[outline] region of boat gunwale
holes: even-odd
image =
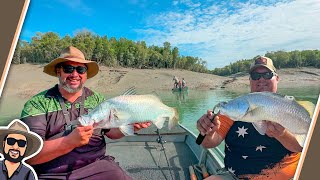
[[[216,147],[214,148],[209,149],[205,148],[200,145],[199,145],[202,150],[202,154],[201,154],[199,159],[199,163],[198,165],[205,162],[206,160],[206,155],[208,155],[212,157],[220,167],[218,168],[223,168],[224,166],[224,162],[221,161],[218,156],[219,156],[223,159],[225,155],[224,154],[221,150]],[[197,136],[187,128],[181,124],[179,122],[179,126],[189,133],[194,140],[195,141]],[[192,152],[196,155],[197,154],[192,147],[190,147],[189,143],[186,143],[189,147]],[[217,153],[213,152],[216,151]]]

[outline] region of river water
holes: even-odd
[[[229,92],[224,89],[218,89],[214,90],[209,90],[205,91],[195,90],[190,90],[186,92],[178,93],[180,92],[171,92],[171,90],[165,91],[160,91],[154,92],[162,99],[163,103],[169,106],[177,108],[179,113],[180,119],[180,123],[189,129],[196,134],[198,134],[195,123],[208,109],[212,109],[218,102],[230,100],[244,93]],[[13,97],[1,97],[0,110],[0,125],[6,125],[15,118],[19,118],[23,106],[27,99],[21,99]],[[294,88],[279,89],[279,93],[294,96],[298,100],[307,100],[312,102],[316,104],[320,91],[320,87],[312,87]],[[110,98],[120,94],[105,94],[106,98]]]
[[[232,99],[238,96],[243,94],[244,91],[239,91],[243,93],[230,92],[224,89],[218,89],[214,90],[209,90],[205,91],[195,90],[190,90],[186,92],[171,92],[171,90],[165,91],[159,91],[155,92],[161,99],[163,103],[171,107],[177,108],[179,115],[179,119],[180,123],[196,134],[200,134],[196,128],[196,122],[201,116],[207,112],[207,110],[211,109],[218,103],[222,101],[227,101]],[[12,120],[19,117],[24,104],[28,99],[19,99],[15,97],[2,97],[0,105],[0,115],[1,113],[0,122],[0,126],[6,125]],[[278,89],[280,94],[283,94],[293,96],[298,100],[305,100],[310,101],[316,104],[320,93],[320,87],[311,87]],[[106,98],[111,98],[120,94],[105,94]],[[224,149],[224,142],[218,148],[223,151]]]

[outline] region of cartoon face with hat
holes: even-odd
[[[42,138],[41,140],[40,136],[33,132],[30,132],[28,127],[19,119],[15,119],[6,127],[0,127],[0,139],[2,143],[0,150],[0,152],[4,157],[3,161],[0,161],[0,167],[3,171],[0,171],[0,179],[34,179],[36,178],[34,171],[29,165],[21,163],[23,159],[28,159],[32,157],[38,153],[41,149],[43,145]],[[34,173],[30,173],[31,170]]]

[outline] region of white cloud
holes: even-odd
[[[85,15],[90,16],[91,16],[92,12],[93,12],[91,8],[86,4],[82,1],[84,0],[60,0],[61,3],[67,6],[76,11],[80,12]]]
[[[176,46],[185,54],[199,57],[207,61],[209,69],[216,67],[222,67],[237,60],[252,58],[257,55],[264,55],[267,51],[286,50],[320,49],[320,17],[320,0],[299,0],[291,1],[287,0],[281,1],[269,0],[259,1],[253,0],[243,3],[232,1],[217,3],[206,4],[194,3],[190,0],[176,2],[177,6],[184,5],[185,8],[169,12],[163,12],[150,17],[145,30],[138,30],[146,40],[148,44],[162,45],[166,41],[170,42],[172,46]]]
[[[201,3],[197,2],[199,3],[196,3],[191,0],[180,0],[180,3],[185,5],[191,8],[194,8],[202,6],[201,5]]]
[[[86,27],[81,28],[77,29],[72,32],[72,36],[75,36],[79,33],[90,33],[96,35],[96,34],[93,30]]]
[[[199,2],[196,3],[191,0],[176,0],[171,3],[175,6],[178,5],[182,5],[186,6],[190,8],[195,8],[201,6],[201,3]]]

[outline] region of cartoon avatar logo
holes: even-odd
[[[25,163],[24,160],[32,157],[39,153],[43,145],[43,142],[40,136],[33,132],[30,132],[28,126],[18,119],[14,119],[7,127],[0,127],[0,141],[2,144],[0,148],[0,153],[4,155],[4,159],[0,160],[0,179],[37,179],[36,174],[32,167]]]

